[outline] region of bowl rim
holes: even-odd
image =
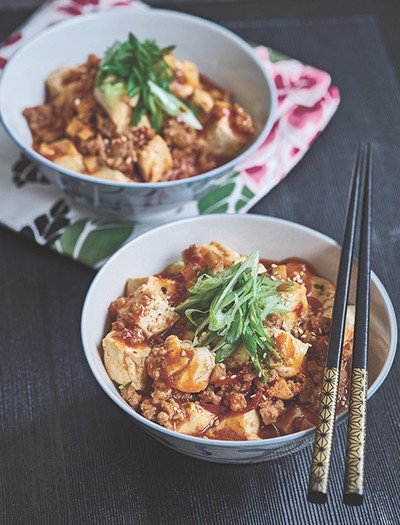
[[[101,279],[103,273],[109,264],[123,252],[129,249],[130,245],[155,231],[161,231],[177,224],[189,224],[201,220],[205,215],[185,218],[169,222],[142,233],[120,248],[104,265],[97,274],[89,287],[84,303],[81,316],[81,338],[84,352],[90,368],[97,381],[105,393],[122,409],[140,424],[167,436],[196,444],[209,445],[227,448],[231,447],[250,448],[260,446],[278,446],[310,436],[315,432],[315,427],[288,435],[254,441],[226,441],[214,439],[207,439],[183,434],[165,428],[145,418],[128,405],[117,392],[112,392],[103,382],[98,372],[90,351],[90,346],[86,336],[87,314],[92,293]],[[382,369],[373,384],[368,390],[368,400],[372,397],[381,386],[391,369],[395,356],[397,348],[398,332],[396,315],[393,305],[386,289],[374,271],[371,271],[371,281],[377,288],[387,308],[390,328],[390,339],[388,357]],[[341,247],[338,243],[330,237],[314,229],[296,222],[281,218],[258,214],[227,214],[219,213],[207,216],[216,219],[229,216],[235,220],[255,220],[261,223],[266,221],[293,226],[299,230],[311,233],[331,246]],[[347,409],[336,417],[339,424],[347,415]]]
[[[250,44],[230,30],[216,23],[200,17],[172,10],[154,8],[135,11],[132,7],[121,7],[113,11],[104,11],[88,14],[59,22],[41,31],[26,41],[9,59],[0,77],[0,120],[9,136],[27,155],[48,168],[81,181],[107,186],[122,188],[143,188],[147,189],[168,188],[207,180],[215,176],[233,169],[264,142],[270,131],[275,121],[277,105],[277,93],[275,84],[272,77],[254,51]],[[11,123],[7,116],[7,102],[4,97],[2,86],[10,68],[14,64],[30,45],[36,43],[62,28],[77,25],[89,20],[114,16],[123,16],[124,12],[136,17],[148,17],[154,14],[177,19],[188,20],[200,26],[209,28],[215,32],[223,34],[225,38],[242,49],[250,59],[255,63],[262,75],[269,90],[271,102],[268,115],[258,136],[248,147],[232,160],[218,167],[190,178],[153,183],[141,182],[114,182],[75,172],[58,165],[42,156],[31,147],[26,146],[13,130]]]

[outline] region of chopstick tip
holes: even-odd
[[[358,506],[362,505],[364,497],[362,494],[356,493],[344,493],[343,498],[344,505],[345,504],[351,506]]]
[[[308,501],[311,503],[322,504],[326,503],[327,499],[327,495],[326,493],[310,490],[309,491],[307,497]]]

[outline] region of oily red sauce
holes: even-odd
[[[178,337],[179,339],[184,340],[187,332],[187,320],[184,318],[180,318],[175,324],[168,329],[157,336],[154,337],[149,340],[149,346],[151,347],[160,345],[164,343],[169,336],[174,335]]]
[[[311,292],[311,276],[319,276],[319,274],[312,264],[302,258],[292,257],[286,259],[279,261],[268,259],[260,259],[260,262],[265,266],[267,270],[270,270],[272,265],[274,264],[278,266],[285,265],[288,277],[291,279],[295,278],[295,280],[301,284],[305,284],[307,291],[308,296]]]
[[[134,346],[138,344],[140,344],[141,340],[135,331],[128,328],[123,328],[123,329],[115,332],[114,337],[129,346]]]
[[[262,425],[258,434],[261,439],[268,439],[278,437],[281,435],[278,429],[275,425],[271,424],[272,425]]]
[[[214,405],[210,403],[200,403],[201,406],[206,410],[220,417],[227,415],[230,411],[229,408],[223,405]]]
[[[253,370],[250,366],[246,366],[238,370],[235,370],[227,371],[226,376],[222,379],[215,381],[214,386],[217,387],[230,384],[247,374],[253,371]]]
[[[259,260],[268,270],[272,264],[278,265],[286,265],[287,268],[288,276],[292,276],[293,272],[302,270],[312,275],[320,275],[313,265],[308,261],[304,259],[296,257],[290,257],[279,261],[275,260],[263,258]]]
[[[286,410],[273,425],[262,425],[258,434],[260,438],[265,439],[277,437],[304,430],[317,424],[318,411],[312,411],[297,400],[285,401]],[[227,371],[225,377],[214,383],[215,388],[233,384],[237,381],[241,381],[244,387],[242,391],[245,395],[247,403],[246,407],[240,410],[232,411],[229,407],[222,404],[218,405],[199,401],[202,407],[216,416],[222,421],[226,418],[235,415],[243,414],[257,408],[262,401],[263,393],[255,391],[252,385],[252,380],[247,383],[242,380],[245,375],[254,372],[252,366],[246,366],[240,369]],[[269,270],[273,264],[286,266],[288,277],[304,284],[307,288],[307,295],[308,305],[314,314],[318,313],[322,306],[319,300],[311,296],[311,276],[318,276],[318,272],[308,261],[293,257],[280,261],[262,259],[261,263]],[[187,322],[186,318],[182,318],[169,329],[149,341],[150,346],[161,344],[172,334],[184,340],[187,333]],[[176,280],[184,291],[181,296],[177,295],[175,304],[180,304],[186,297],[187,280],[181,275],[176,276],[163,273],[159,276]],[[338,401],[338,412],[348,405],[348,386],[344,385]],[[232,430],[226,429],[218,432],[218,439],[225,440],[239,440],[238,436]],[[202,262],[193,246],[185,250],[185,259],[195,261],[200,267]],[[330,336],[321,336],[316,344],[316,350],[320,355],[326,347],[326,341]],[[169,387],[173,387],[173,377],[161,370],[161,380]],[[121,331],[120,338],[127,341],[136,334],[127,328]],[[344,372],[350,374],[351,359],[344,359]],[[210,427],[206,427],[196,435],[200,437],[205,437]],[[169,357],[168,362],[172,367],[174,358]],[[302,304],[300,304],[298,314],[302,313]],[[109,315],[113,315],[113,307],[111,307]],[[149,396],[148,391],[143,397]]]
[[[307,297],[308,305],[314,314],[315,314],[320,310],[322,309],[322,305],[320,301],[317,298],[310,296]]]
[[[187,283],[185,277],[181,273],[177,274],[170,274],[166,272],[161,272],[163,273],[156,274],[155,277],[166,278],[175,282],[174,291],[172,295],[168,297],[170,303],[174,306],[176,306],[180,304],[186,299],[187,295]]]

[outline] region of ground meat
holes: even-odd
[[[128,140],[126,136],[122,136],[111,140],[106,146],[105,151],[105,157],[104,161],[107,166],[113,169],[116,169],[123,172],[129,176],[134,172],[134,164],[137,160],[137,152],[132,141]]]
[[[131,385],[126,387],[121,390],[121,395],[124,400],[131,406],[135,409],[137,409],[140,403],[141,397],[142,397]]]
[[[291,333],[297,338],[306,343],[313,344],[321,340],[322,336],[329,334],[331,321],[320,312],[315,313],[317,314],[312,314],[307,317],[301,318],[292,330]]]
[[[78,150],[82,155],[87,156],[96,156],[101,163],[106,157],[105,150],[105,141],[100,134],[96,134],[95,137],[84,140],[83,139],[75,138],[75,144]]]
[[[147,398],[142,401],[142,402],[140,406],[141,411],[143,416],[147,419],[151,421],[155,421],[156,419],[156,415],[158,412],[157,406],[153,404],[151,398]]]
[[[153,346],[150,353],[146,359],[146,367],[148,374],[152,377],[155,382],[161,380],[162,372],[166,366],[166,362],[165,357],[167,353],[167,350],[163,344],[159,346]]]
[[[149,126],[129,127],[129,114],[131,110],[125,106],[127,113],[121,126],[116,126],[107,112],[95,97],[95,86],[100,60],[94,55],[89,55],[86,62],[78,66],[61,68],[51,74],[47,83],[46,103],[41,106],[25,109],[24,114],[27,119],[33,138],[33,147],[52,161],[58,160],[47,155],[45,147],[60,139],[67,138],[71,141],[83,159],[75,153],[79,160],[79,170],[89,174],[105,177],[121,177],[121,174],[112,174],[108,170],[119,171],[135,182],[145,182],[149,179],[143,172],[141,153],[148,143],[158,132],[167,145],[165,157],[169,160],[157,180],[168,181],[192,177],[209,171],[226,162],[232,158],[218,158],[210,152],[210,146],[204,139],[203,129],[197,130],[175,118],[166,117],[161,130],[156,131]],[[210,96],[229,106],[232,123],[238,133],[247,134],[254,132],[251,119],[238,104],[232,104],[230,92],[210,85],[206,90]],[[153,154],[155,166],[161,165],[162,154],[154,148]],[[183,86],[180,82],[185,78],[177,69],[176,85]],[[147,114],[142,121],[150,125]],[[202,115],[198,118],[207,126]]]
[[[175,119],[168,119],[165,124],[163,131],[163,136],[169,146],[173,148],[184,149],[190,148],[196,139],[196,131],[191,127],[183,123],[179,122]]]
[[[34,139],[34,143],[47,142],[45,143],[56,141],[64,136],[65,121],[61,114],[60,114],[51,106],[47,104],[43,104],[35,107],[27,108],[23,111],[23,115],[27,118],[30,129]]]
[[[77,99],[73,102],[77,113],[79,117],[87,122],[92,118],[95,118],[98,113],[98,105],[93,95],[90,94],[81,99]]]
[[[101,163],[112,169],[119,170],[131,178],[135,178],[135,164],[137,163],[139,151],[144,148],[154,135],[154,130],[146,127],[141,127],[128,132],[121,136],[116,136],[111,139],[104,139],[104,155],[101,155]],[[111,128],[107,131],[111,132]]]
[[[298,398],[300,402],[306,406],[311,410],[318,410],[319,399],[320,395],[321,387],[320,388],[321,383],[316,383],[312,380],[308,378],[304,378],[302,391],[299,394]],[[322,381],[322,374],[321,379]]]
[[[115,125],[107,115],[101,111],[97,111],[95,116],[97,129],[103,137],[110,139],[116,135],[116,129]]]
[[[222,395],[218,392],[217,394],[215,391],[214,387],[210,385],[203,391],[199,393],[199,397],[203,403],[207,403],[212,404],[216,406],[220,405],[222,401]]]
[[[213,169],[218,165],[218,160],[210,153],[207,143],[203,140],[198,138],[191,145],[184,149],[173,147],[171,148],[171,152],[173,163],[172,170],[164,177],[168,180],[174,180],[191,177],[201,173],[204,173]]]
[[[269,397],[275,397],[279,399],[287,400],[291,399],[302,391],[302,384],[298,382],[292,380],[288,380],[281,378],[271,383],[270,382],[266,391]]]
[[[64,85],[73,85],[74,96],[82,98],[88,94],[92,93],[100,60],[97,56],[90,54],[86,62],[83,64],[67,71],[64,75],[62,81]]]
[[[185,417],[184,410],[180,409],[180,405],[172,399],[168,401],[162,401],[160,405],[161,410],[157,415],[157,422],[167,428],[173,429],[178,422],[184,421]]]
[[[187,416],[185,410],[180,406],[187,401],[189,396],[185,396],[183,399],[178,396],[178,400],[174,399],[178,392],[162,384],[155,382],[152,388],[154,388],[149,397],[145,398],[142,402],[140,406],[141,411],[144,417],[153,421],[156,421],[163,426],[169,429],[174,429],[179,422],[183,422]]]
[[[245,395],[241,393],[236,392],[232,392],[229,396],[228,398],[229,402],[229,407],[232,411],[236,411],[245,409],[247,406],[247,401]]]
[[[280,399],[274,401],[274,400],[268,398],[260,403],[259,408],[259,412],[264,424],[269,425],[274,424],[278,419],[286,410],[284,402]]]
[[[175,119],[168,119],[163,129],[163,135],[171,151],[173,162],[173,166],[171,172],[165,177],[169,180],[172,180],[189,177],[211,170],[217,166],[217,160],[209,153],[209,148],[206,142],[198,137],[195,129]]]
[[[235,103],[233,105],[232,118],[232,122],[233,126],[239,133],[247,135],[248,134],[250,135],[254,133],[254,127],[252,119],[250,115],[244,111],[242,107]]]

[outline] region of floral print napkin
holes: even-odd
[[[270,134],[258,150],[237,166],[229,180],[203,197],[189,208],[190,215],[223,212],[246,212],[284,178],[304,155],[335,113],[340,100],[338,89],[332,85],[329,74],[281,54],[264,46],[258,46],[253,49],[274,79],[278,94],[278,106],[276,120]],[[100,267],[120,246],[149,227],[140,224],[109,222],[96,216],[94,211],[84,208],[68,198],[49,182],[36,166],[14,144],[0,124],[0,192],[3,198],[0,210],[0,223],[33,239],[37,242],[95,268]],[[134,9],[148,9],[143,3],[132,0],[54,0],[48,2],[32,16],[24,26],[7,38],[0,48],[0,70],[15,51],[27,39],[48,26],[68,18],[100,10],[130,6]]]

